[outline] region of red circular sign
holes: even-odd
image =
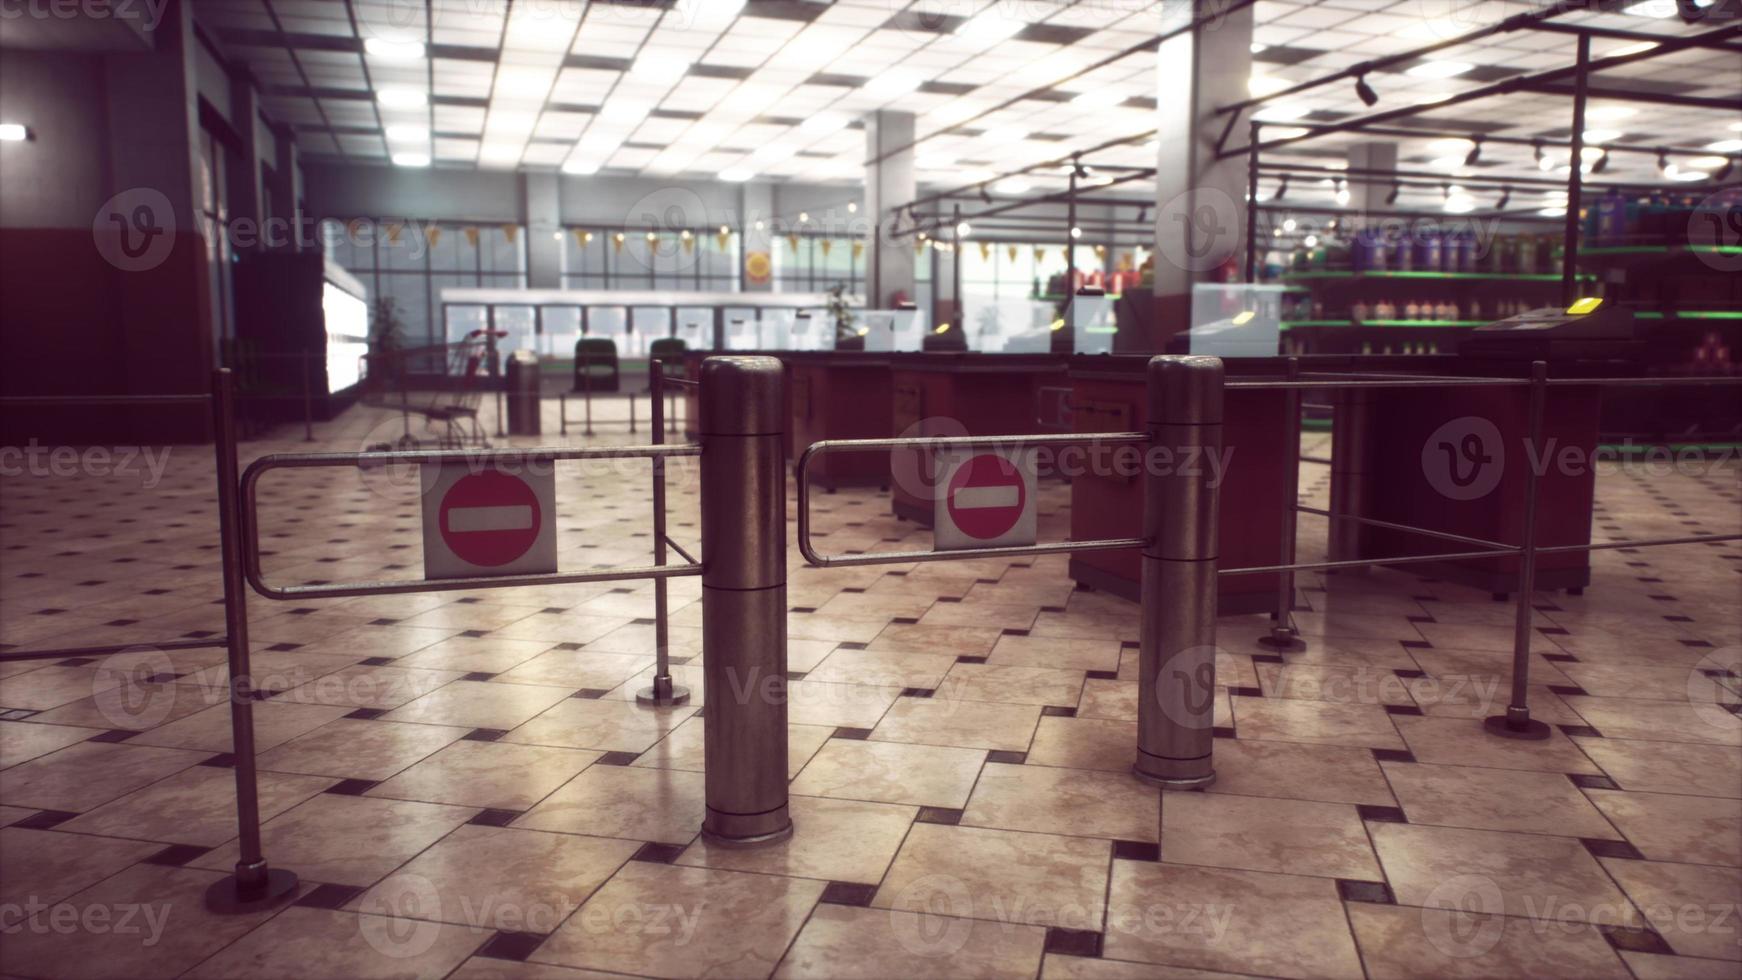
[[[1026,501],[1026,484],[1018,467],[1007,458],[993,454],[982,454],[973,457],[957,469],[947,489],[947,505],[950,518],[965,535],[981,539],[994,539],[1010,532],[1021,517]]]
[[[487,470],[463,477],[452,485],[443,497],[440,508],[440,531],[444,542],[459,559],[475,565],[489,567],[505,565],[523,556],[532,546],[538,537],[542,516],[538,497],[526,482],[496,470]]]

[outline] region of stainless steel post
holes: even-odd
[[[1301,397],[1299,388],[1283,389],[1284,470],[1282,482],[1281,543],[1279,566],[1294,565],[1296,551],[1299,466],[1300,462],[1300,413]],[[1278,650],[1301,650],[1305,645],[1291,621],[1296,581],[1292,570],[1278,572],[1278,597],[1269,636],[1259,638],[1259,645]],[[1287,376],[1290,381],[1299,380],[1299,357],[1289,356],[1287,360]]]
[[[304,421],[305,425],[305,443],[314,441],[312,430],[312,386],[310,374],[310,360],[312,355],[305,351],[300,355]]]
[[[787,838],[793,832],[787,802],[787,715],[785,426],[782,365],[775,357],[715,356],[703,361],[700,385],[701,519],[705,717],[705,815],[701,836],[715,845],[748,845]]]
[[[1215,620],[1217,611],[1218,491],[1204,458],[1221,451],[1223,416],[1223,366],[1220,358],[1199,356],[1158,356],[1149,361],[1147,382],[1149,447],[1145,467],[1142,568],[1138,740],[1134,774],[1146,782],[1174,789],[1208,786],[1215,778],[1212,755],[1215,690]]]
[[[252,685],[245,588],[242,566],[237,449],[234,404],[234,378],[227,368],[213,373],[212,407],[223,592],[226,624],[234,768],[236,785],[239,852],[234,874],[211,884],[206,893],[206,905],[212,912],[239,913],[265,908],[294,892],[299,880],[291,871],[270,868],[262,853],[256,770]]]
[[[1332,420],[1331,505],[1329,509],[1338,514],[1363,516],[1366,509],[1368,457],[1368,429],[1370,422],[1371,392],[1357,389],[1332,392]],[[1358,521],[1331,518],[1327,544],[1327,559],[1333,561],[1350,561],[1365,557],[1361,547],[1363,528]],[[1341,570],[1338,574],[1366,574],[1367,567]]]
[[[1517,739],[1542,740],[1550,737],[1549,726],[1531,718],[1528,703],[1528,691],[1537,541],[1538,469],[1534,462],[1544,454],[1542,428],[1547,390],[1548,364],[1543,360],[1532,364],[1532,383],[1529,394],[1528,425],[1525,442],[1518,457],[1525,465],[1523,524],[1517,590],[1511,699],[1504,715],[1490,716],[1484,720],[1484,728],[1491,734]]]
[[[687,688],[674,684],[669,668],[668,583],[662,578],[654,581],[655,611],[656,669],[651,685],[636,692],[640,703],[665,706],[686,703],[691,695]],[[665,461],[660,455],[651,458],[654,553],[655,566],[664,566],[667,557]],[[649,379],[653,408],[653,444],[664,443],[664,431],[661,422],[663,383],[663,364],[657,360],[650,360]]]

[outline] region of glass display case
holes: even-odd
[[[1254,357],[1275,356],[1279,353],[1283,303],[1290,290],[1281,285],[1225,284],[1200,284],[1193,287],[1191,328],[1185,332],[1189,353],[1229,357]]]
[[[917,352],[922,350],[927,324],[923,310],[876,310],[862,312],[858,331],[864,339],[864,350],[871,352]]]

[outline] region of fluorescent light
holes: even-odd
[[[994,143],[1006,143],[1017,142],[1029,136],[1029,130],[1019,126],[1002,126],[987,130],[982,133],[982,138]]]
[[[413,40],[393,40],[377,37],[370,37],[364,41],[365,52],[371,57],[386,61],[399,62],[421,60],[425,55],[425,47],[423,43]]]
[[[1660,19],[1675,16],[1677,7],[1674,0],[1645,0],[1623,8],[1621,12],[1627,15]]]
[[[480,150],[480,159],[498,162],[518,162],[523,150],[522,144],[512,143],[485,143]]]
[[[1288,122],[1298,120],[1307,115],[1310,111],[1306,106],[1285,104],[1262,107],[1252,118],[1262,122]]]
[[[984,111],[987,107],[981,104],[969,101],[955,100],[937,108],[927,115],[942,126],[950,126],[970,118]]]
[[[574,175],[590,175],[596,173],[600,168],[600,162],[589,160],[572,160],[565,163],[561,168],[564,173]]]
[[[601,121],[611,123],[632,124],[637,123],[644,119],[650,110],[649,106],[644,103],[622,100],[609,100],[601,110],[598,117]]]
[[[993,42],[1006,39],[1021,31],[1027,26],[1025,22],[1005,14],[998,5],[966,21],[954,32],[956,36],[984,42]]]
[[[1448,138],[1431,141],[1427,146],[1429,150],[1437,154],[1448,155],[1456,154],[1461,155],[1466,154],[1474,145],[1473,141],[1461,138]]]
[[[396,166],[409,167],[426,167],[430,165],[430,157],[427,153],[415,152],[396,153],[392,157],[392,161]]]
[[[764,145],[753,154],[753,158],[761,162],[768,163],[783,161],[797,154],[797,147],[791,144],[783,143],[771,143]]]
[[[692,62],[688,57],[674,52],[666,51],[651,51],[642,53],[633,63],[630,73],[631,77],[668,82],[677,82],[689,69]]]
[[[427,104],[427,95],[423,90],[410,88],[394,87],[381,89],[377,94],[377,99],[380,105],[389,108],[421,108]]]
[[[1661,45],[1657,42],[1640,42],[1616,48],[1606,53],[1604,57],[1623,57],[1643,53],[1655,49]]]
[[[721,181],[736,183],[742,183],[752,178],[754,174],[750,169],[738,167],[740,168],[728,168],[719,172],[718,177]]]
[[[957,224],[955,230],[958,238],[966,238],[970,237],[972,231],[970,223],[964,221]]]
[[[839,113],[820,113],[807,118],[800,126],[800,131],[808,135],[819,136],[831,134],[844,128],[848,125],[849,121],[848,117]]]
[[[994,185],[994,190],[1006,194],[1019,194],[1027,192],[1033,186],[1027,179],[1018,176],[1006,178]]]
[[[1257,42],[1252,42],[1249,47],[1250,53],[1255,54],[1261,53],[1268,48],[1268,45]]]
[[[1286,140],[1306,135],[1310,131],[1303,127],[1280,127],[1267,131],[1263,135],[1266,140]]]
[[[1600,106],[1588,109],[1586,114],[1588,119],[1603,121],[1610,121],[1628,118],[1637,114],[1638,109],[1628,106]]]
[[[1466,73],[1472,70],[1474,66],[1468,63],[1431,60],[1409,69],[1406,74],[1415,77],[1439,79],[1452,78]]]
[[[1476,209],[1476,203],[1474,199],[1466,195],[1455,195],[1448,198],[1442,206],[1442,210],[1448,213],[1468,213]]]
[[[1567,210],[1563,207],[1548,207],[1539,210],[1537,213],[1541,216],[1553,218],[1565,217]]]
[[[915,162],[915,168],[923,170],[943,170],[951,168],[955,163],[955,157],[942,154],[929,154],[916,157]]]
[[[1684,168],[1672,163],[1664,171],[1664,175],[1670,179],[1680,182],[1694,182],[1707,179],[1710,175],[1706,171],[1688,168]]]
[[[385,130],[385,138],[391,142],[423,142],[429,139],[429,130],[425,126],[413,124],[388,125]]]
[[[1070,100],[1070,104],[1083,108],[1109,108],[1122,104],[1127,97],[1123,94],[1113,90],[1102,88],[1084,92],[1077,95]]]
[[[1588,129],[1583,132],[1584,142],[1594,144],[1608,143],[1620,138],[1623,134],[1619,131],[1606,129]]]
[[[23,124],[13,123],[0,124],[0,141],[14,142],[28,140],[28,130]]]
[[[1449,100],[1451,97],[1451,93],[1442,92],[1419,95],[1415,97],[1415,104],[1422,105],[1435,104]]]
[[[862,92],[875,97],[888,98],[906,94],[915,90],[922,84],[923,79],[917,72],[906,69],[891,69],[871,78],[862,87]]]
[[[1732,153],[1742,151],[1742,139],[1729,139],[1708,144],[1704,149],[1717,153]]]
[[[1686,161],[1688,166],[1696,169],[1709,170],[1721,167],[1725,163],[1725,158],[1720,156],[1699,156]]]
[[[1736,132],[1742,132],[1742,122],[1733,122],[1726,127],[1731,131]]]
[[[1248,86],[1250,95],[1254,97],[1260,97],[1272,94],[1291,87],[1293,83],[1288,80],[1264,75],[1254,75],[1250,77]]]

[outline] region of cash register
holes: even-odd
[[[1502,360],[1600,360],[1628,356],[1640,343],[1633,311],[1607,303],[1599,298],[1585,298],[1570,306],[1534,309],[1472,329],[1459,343],[1458,354],[1468,357]]]

